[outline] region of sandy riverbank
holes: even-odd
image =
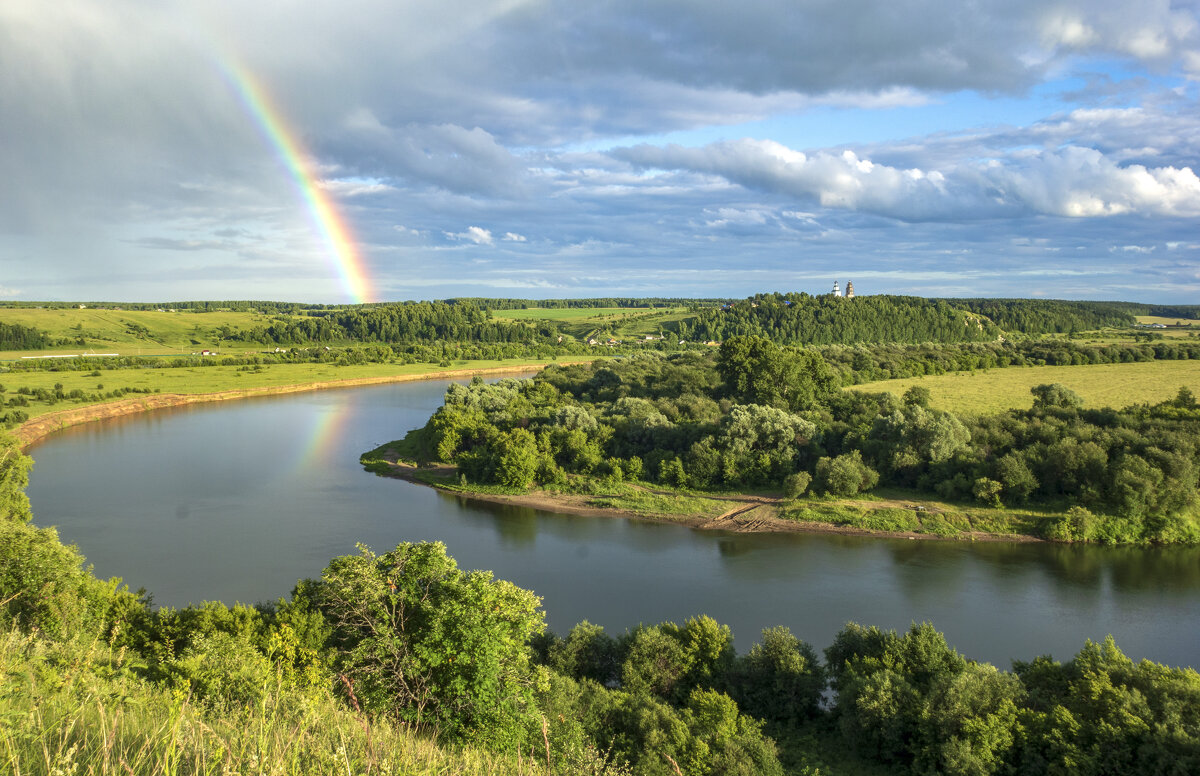
[[[69,408],[44,414],[25,422],[12,432],[23,449],[59,430],[85,423],[159,409],[186,405],[335,388],[427,380],[513,375],[537,371],[549,364],[531,364],[520,366],[506,366],[475,369],[443,370],[425,373],[383,376],[303,383],[278,386],[266,386],[209,393],[187,394],[143,394],[103,403]]]

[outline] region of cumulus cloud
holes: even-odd
[[[476,226],[470,226],[463,232],[455,233],[445,232],[445,236],[451,240],[471,242],[477,245],[493,245],[495,241],[493,236],[490,230]]]
[[[718,143],[699,148],[639,146],[614,151],[614,156],[644,169],[682,170],[719,175],[742,186],[792,195],[828,208],[856,210],[904,220],[952,220],[1012,216],[1027,212],[1074,217],[1105,216],[1128,213],[1165,216],[1200,216],[1200,180],[1190,168],[1147,168],[1141,165],[1120,166],[1094,149],[1072,147],[1050,152],[1021,152],[1006,159],[956,165],[943,170],[905,169],[875,163],[850,151],[804,154],[773,141],[745,140]]]

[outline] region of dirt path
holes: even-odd
[[[392,375],[263,387],[197,394],[145,394],[104,403],[71,408],[43,414],[24,423],[12,432],[23,449],[55,432],[74,425],[170,407],[324,389],[437,379],[455,379],[478,376],[497,376],[519,374],[543,369],[548,364],[532,364],[518,367],[512,366],[442,371],[416,374]]]

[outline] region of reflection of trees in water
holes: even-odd
[[[1200,587],[1200,548],[1157,547],[1147,548],[1133,548],[1124,547],[1107,549],[1112,557],[1112,576],[1114,588],[1123,591],[1134,591],[1143,590],[1161,592],[1192,593]]]
[[[512,547],[527,547],[535,544],[539,529],[538,513],[531,508],[513,505],[478,501],[463,496],[446,494],[446,497],[455,500],[465,515],[482,517],[493,527],[503,546]]]

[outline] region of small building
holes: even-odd
[[[852,281],[847,281],[846,291],[845,294],[846,298],[853,298],[855,294],[853,285]]]
[[[832,290],[831,295],[835,297],[842,297],[842,292],[839,285],[835,279]]]

